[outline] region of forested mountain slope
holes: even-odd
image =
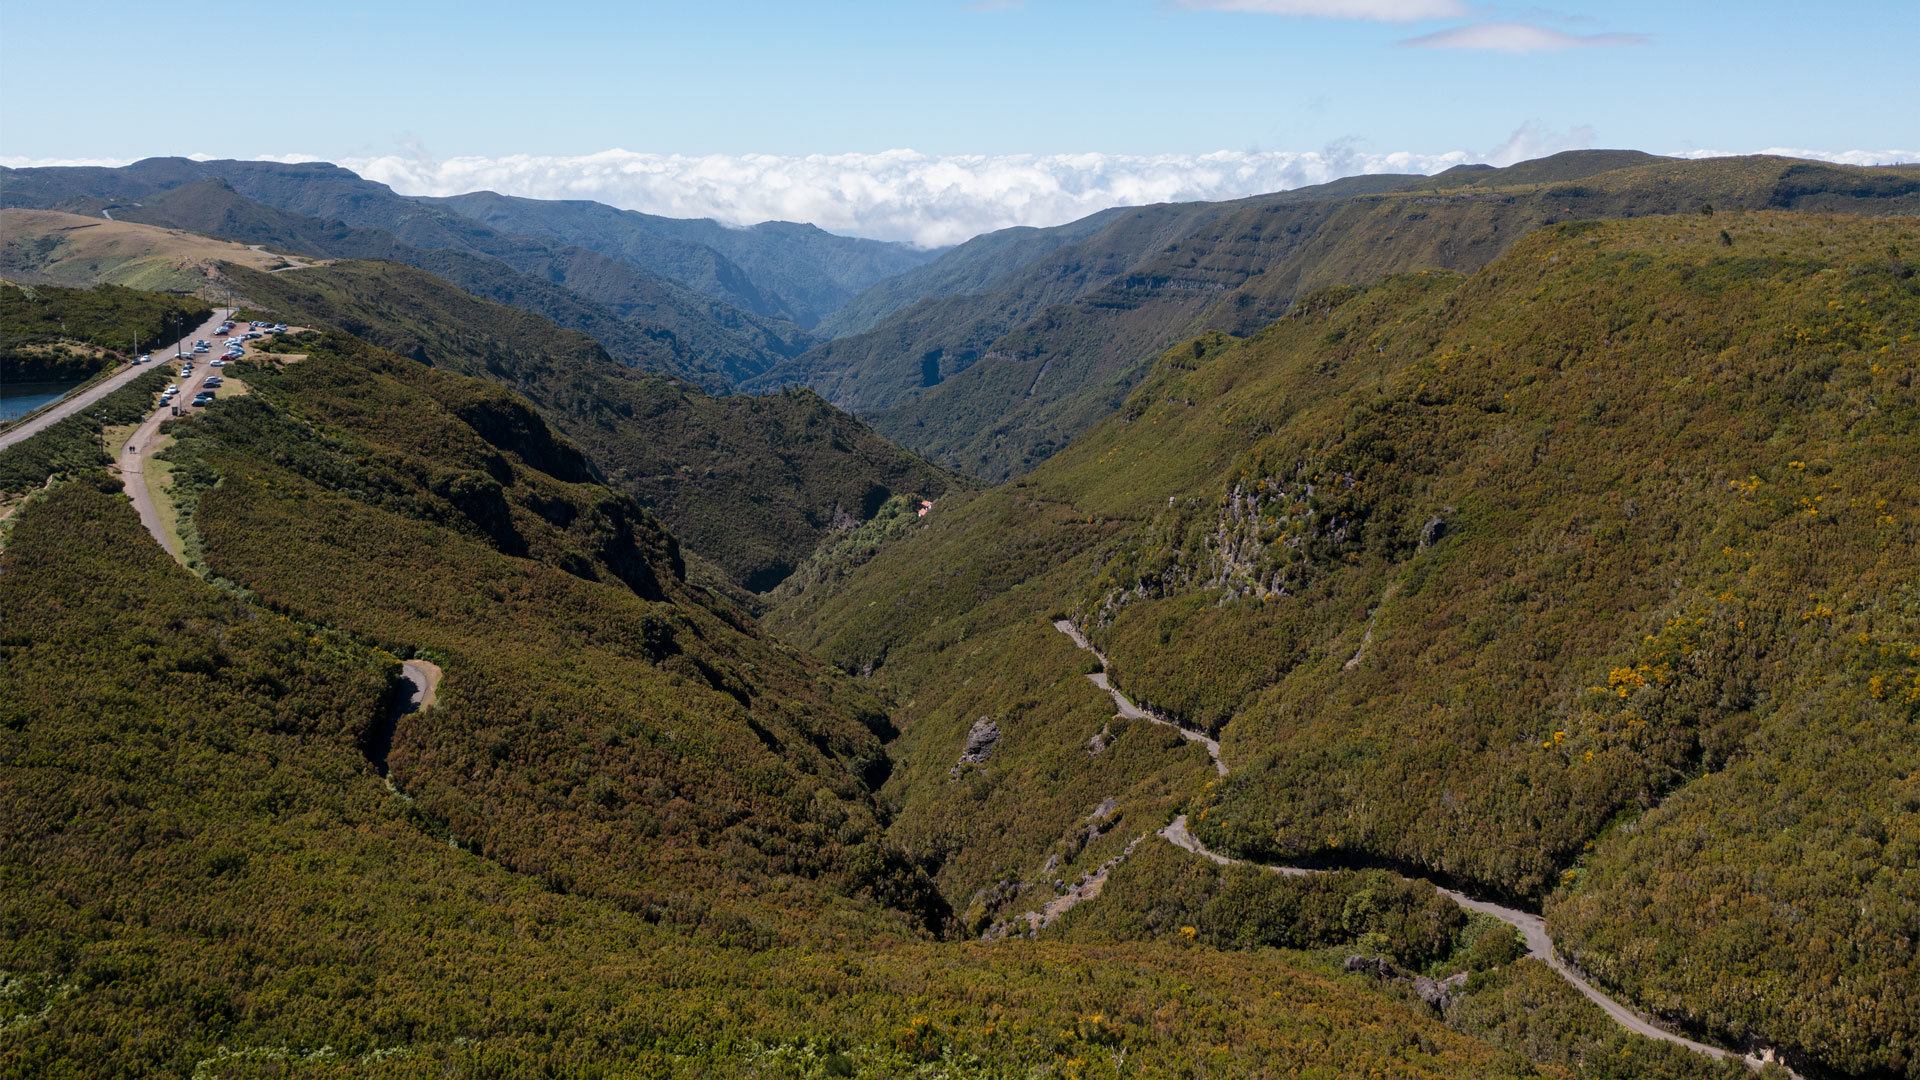
[[[0,1067],[11,1076],[87,1077],[822,1076],[1178,1075],[1198,1058],[1214,1076],[1338,1073],[1509,1079],[1542,1075],[1517,1056],[1306,952],[1220,952],[1179,942],[947,944],[926,938],[944,911],[919,867],[882,835],[886,718],[864,685],[763,636],[748,618],[683,578],[674,540],[633,501],[593,483],[581,455],[509,391],[331,333],[291,363],[271,355],[230,368],[251,390],[167,427],[169,463],[195,576],[151,542],[109,473],[84,472],[19,507],[0,552],[0,808],[10,828],[4,884]],[[394,711],[401,655],[429,659],[445,672],[426,712]]]
[[[1911,1007],[1920,876],[1912,777],[1920,764],[1920,616],[1912,570],[1920,543],[1920,275],[1920,227],[1911,220],[1743,211],[1539,227],[1474,276],[1422,272],[1310,295],[1248,341],[1213,333],[1166,352],[1120,410],[1022,480],[959,502],[773,615],[791,641],[850,667],[875,663],[875,679],[902,702],[897,837],[942,836],[956,908],[964,885],[995,880],[974,852],[1011,864],[1045,855],[940,810],[952,796],[921,760],[962,742],[984,686],[1006,701],[1045,701],[1047,617],[1070,613],[1111,657],[1115,682],[1165,714],[1218,733],[1232,773],[1188,807],[1205,842],[1254,859],[1392,865],[1543,906],[1564,953],[1631,1002],[1735,1046],[1754,1038],[1815,1069],[1920,1077],[1920,1016]],[[976,782],[1010,800],[1047,786],[1018,760]],[[1056,762],[1099,731],[1091,714],[1049,737]]]
[[[862,333],[898,311],[924,300],[982,292],[996,281],[1023,268],[1058,249],[1105,229],[1114,218],[1126,213],[1127,208],[1113,208],[1058,226],[1044,228],[1014,227],[976,236],[940,254],[936,259],[872,285],[823,320],[817,329],[830,338]]]
[[[1391,190],[1426,179],[1416,174],[1374,174],[1347,177],[1329,182],[1227,203],[1157,204],[1144,207],[1114,207],[1062,225],[1041,228],[1017,227],[980,235],[945,252],[929,264],[877,283],[820,325],[821,333],[836,337],[861,333],[921,301],[985,292],[1039,264],[1042,259],[1059,249],[1095,236],[1126,215],[1142,209],[1152,216],[1171,215],[1179,218],[1203,206],[1230,207],[1267,202],[1354,195]],[[1139,236],[1138,232],[1114,238],[1124,244]]]
[[[1609,151],[1590,150],[1494,170],[1455,171],[1435,178],[1396,178],[1394,191],[1353,193],[1340,184],[1229,204],[1207,204],[1230,212],[1187,211],[1179,226],[1147,243],[1116,244],[1122,222],[979,294],[929,302],[895,316],[867,333],[831,342],[776,368],[756,386],[791,376],[870,419],[880,431],[954,469],[997,480],[1024,472],[1119,405],[1161,348],[1208,328],[1246,335],[1281,314],[1304,291],[1419,268],[1476,269],[1538,225],[1558,221],[1687,212],[1706,206],[1909,213],[1920,211],[1920,168],[1854,169],[1772,157],[1679,162]],[[1105,261],[1088,264],[1082,254],[1103,250]],[[1172,208],[1148,208],[1132,214],[1170,213]],[[1060,278],[1071,267],[1070,288]]]
[[[843,407],[861,411],[883,408],[920,388],[932,386],[980,361],[993,341],[1051,305],[1067,302],[1088,292],[1200,224],[1247,206],[1290,202],[1394,188],[1419,177],[1388,175],[1352,177],[1326,184],[1232,202],[1168,204],[1114,209],[1030,235],[1012,229],[1010,238],[994,233],[948,252],[922,270],[895,283],[884,282],[853,302],[856,318],[865,319],[912,305],[867,331],[825,343],[748,383],[747,389],[766,389],[800,382],[813,387]]]
[[[838,236],[809,225],[773,221],[738,230],[707,219],[684,220],[635,213],[592,202],[519,199],[482,191],[448,199],[410,198],[333,164],[152,158],[121,168],[61,167],[0,170],[7,205],[44,209],[79,198],[109,205],[140,202],[198,180],[222,180],[251,200],[308,217],[387,232],[398,244],[422,250],[449,250],[498,258],[527,273],[541,273],[533,264],[561,249],[586,249],[641,276],[660,276],[750,316],[810,326],[864,288],[932,257],[905,244]]]
[[[655,271],[759,315],[786,319],[810,329],[867,287],[927,262],[934,256],[906,245],[834,235],[811,225],[771,221],[740,229],[709,220],[665,218],[583,200],[547,200],[510,197],[487,191],[419,202],[444,208],[503,232],[581,247]]]
[[[734,582],[755,591],[773,587],[827,539],[870,517],[889,497],[911,493],[935,499],[954,487],[954,478],[894,445],[811,393],[797,391],[759,398],[711,397],[684,383],[638,372],[611,362],[592,340],[514,309],[474,298],[421,271],[391,263],[347,261],[279,275],[227,267],[238,293],[300,325],[341,329],[423,362],[504,384],[534,403],[551,423],[581,446],[608,485],[642,500],[699,554],[711,560]]]
[[[382,228],[362,228],[282,210],[240,195],[225,179],[213,177],[129,202],[71,199],[61,205],[87,214],[112,213],[117,221],[146,223],[194,231],[321,258],[389,259],[425,269],[481,297],[516,306],[597,338],[616,358],[635,367],[678,375],[717,391],[805,348],[813,339],[789,323],[754,316],[651,273],[583,249],[514,242],[492,245],[494,253],[408,246]]]

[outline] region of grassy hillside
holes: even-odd
[[[889,497],[910,492],[934,498],[954,487],[953,478],[885,440],[812,394],[798,392],[758,398],[713,398],[680,382],[642,375],[613,363],[591,341],[516,310],[473,298],[424,273],[390,263],[344,262],[291,274],[269,275],[229,270],[242,294],[302,324],[343,330],[419,360],[507,385],[534,402],[548,420],[583,448],[607,483],[649,505],[697,552],[716,563],[735,582],[754,591],[773,587],[830,536],[872,516]]]
[[[215,262],[228,261],[266,270],[286,263],[280,257],[250,250],[246,245],[216,240],[181,230],[155,230],[136,224],[51,211],[0,209],[0,274],[17,281],[58,283],[81,287],[108,284],[149,291],[210,292],[209,274]]]
[[[171,427],[176,482],[199,560],[224,587],[195,578],[153,545],[106,474],[57,487],[24,510],[0,563],[0,605],[11,614],[0,657],[0,804],[13,828],[4,884],[0,1072],[44,1077],[601,1076],[1181,1076],[1198,1059],[1216,1076],[1347,1074],[1505,1078],[1540,1076],[1515,1054],[1450,1030],[1428,1012],[1310,959],[1155,943],[950,945],[925,940],[896,906],[924,893],[874,828],[883,813],[863,781],[878,752],[871,701],[853,681],[760,636],[747,620],[680,580],[670,540],[634,504],[583,480],[581,459],[509,393],[345,339],[297,364],[241,364],[252,392]],[[400,716],[385,780],[366,756],[408,649],[445,669],[434,709]]]
[[[7,205],[47,209],[75,197],[113,204],[143,202],[184,185],[217,179],[250,200],[294,214],[387,233],[395,243],[422,250],[448,250],[501,259],[523,272],[540,275],[539,263],[567,259],[570,249],[589,250],[643,278],[663,277],[700,295],[771,323],[791,319],[809,325],[872,283],[924,262],[929,256],[907,246],[833,235],[809,225],[769,221],[748,229],[733,229],[708,220],[685,220],[635,214],[596,203],[511,199],[485,192],[449,199],[409,198],[333,164],[158,158],[137,162],[122,169],[64,168],[9,170],[3,174]]]
[[[775,614],[791,640],[846,665],[884,658],[874,678],[904,702],[899,832],[941,788],[908,779],[916,746],[955,742],[966,727],[943,704],[972,678],[1011,696],[1047,693],[1037,656],[1049,611],[1072,612],[1113,659],[1116,682],[1154,707],[1219,732],[1232,775],[1186,803],[1207,843],[1254,858],[1393,865],[1543,905],[1567,955],[1640,1006],[1736,1044],[1751,1036],[1834,1071],[1920,1075],[1920,1019],[1906,1006],[1920,882],[1907,789],[1920,752],[1912,567],[1920,532],[1912,459],[1920,443],[1920,285],[1912,261],[1920,233],[1911,220],[1742,212],[1540,227],[1471,278],[1430,272],[1314,294],[1250,341],[1215,334],[1166,352],[1123,408],[1020,482],[969,499]],[[1000,839],[957,835],[950,866]]]

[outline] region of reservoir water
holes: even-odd
[[[76,387],[79,383],[14,382],[0,383],[0,423],[14,420],[58,399]]]

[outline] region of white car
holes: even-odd
[[[226,360],[222,359],[215,359],[210,364],[211,367],[218,368],[226,366]]]

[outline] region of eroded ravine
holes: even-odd
[[[1541,916],[1479,898],[1426,881],[1462,908],[1492,916],[1516,928],[1522,936],[1529,956],[1541,960],[1623,1028],[1643,1036],[1676,1044],[1720,1060],[1739,1059],[1755,1070],[1779,1060],[1771,1049],[1744,1055],[1684,1037],[1664,1029],[1636,1011],[1599,991],[1586,978],[1558,955]],[[1227,766],[1220,754],[1218,742],[1142,709],[1109,683],[1106,672],[1110,662],[1069,620],[1055,620],[1054,627],[1100,660],[1103,671],[1086,676],[1115,699],[1120,716],[1176,726],[1187,738],[1205,744],[1220,776],[1227,775]],[[1257,865],[1272,872],[1289,876],[1303,876],[1327,871],[1308,867],[1249,863],[1211,850],[1189,831],[1187,814],[1180,814],[1158,834],[1169,843],[1224,866]],[[1798,1073],[1788,1069],[1789,1075],[1801,1080]]]

